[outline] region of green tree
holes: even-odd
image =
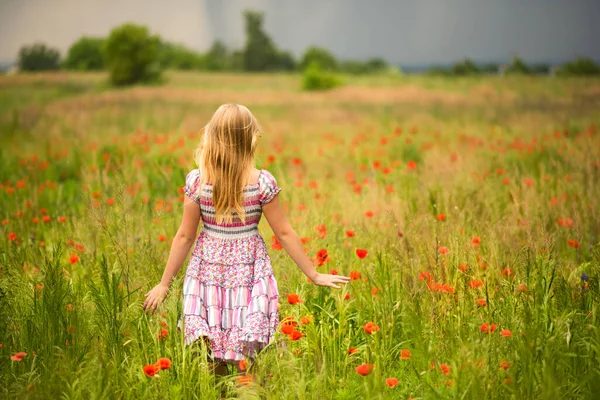
[[[307,49],[303,55],[300,64],[300,69],[304,70],[308,68],[313,62],[317,63],[321,69],[334,71],[338,69],[338,63],[335,57],[327,50],[323,48],[312,46]]]
[[[451,71],[453,75],[463,76],[470,75],[475,75],[480,73],[480,70],[474,62],[468,58],[454,65],[453,66]]]
[[[72,44],[68,51],[67,56],[63,63],[63,66],[68,69],[80,70],[84,71],[93,70],[102,70],[105,66],[102,50],[104,45],[104,38],[98,38],[82,36],[79,40]]]
[[[567,76],[571,75],[574,76],[587,76],[600,75],[600,67],[590,58],[583,57],[579,57],[574,61],[567,63],[562,66],[558,72],[559,75]]]
[[[20,50],[18,56],[18,66],[21,71],[33,71],[56,70],[60,67],[60,54],[58,50],[49,47],[42,43],[35,43],[31,45],[23,46]]]
[[[511,64],[506,69],[506,74],[530,74],[531,72],[530,68],[523,61],[520,57],[516,56],[515,56]]]
[[[163,68],[177,69],[181,70],[202,69],[206,68],[206,61],[204,56],[198,52],[189,49],[181,45],[163,41],[159,45],[159,65]]]
[[[244,11],[246,35],[246,45],[244,51],[244,68],[248,71],[264,71],[278,69],[278,52],[270,37],[263,31],[263,14],[258,12],[246,10]]]
[[[228,49],[220,40],[215,40],[206,55],[207,69],[215,71],[221,71],[225,70],[230,69],[231,63],[230,55]]]
[[[104,48],[105,58],[109,69],[111,81],[116,85],[123,85],[132,84],[138,82],[146,82],[155,81],[160,78],[161,71],[159,61],[159,50],[160,38],[155,35],[150,35],[147,28],[143,26],[132,24],[125,24],[113,29],[106,41]]]

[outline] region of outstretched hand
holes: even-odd
[[[330,287],[338,289],[342,288],[339,286],[335,284],[337,283],[341,284],[345,284],[350,281],[350,277],[344,276],[327,274],[323,274],[319,273],[313,281],[317,286],[321,286]]]
[[[146,298],[142,308],[146,311],[151,310],[153,313],[159,305],[163,302],[167,295],[169,287],[159,283],[159,284],[146,293]]]

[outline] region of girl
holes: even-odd
[[[203,140],[196,152],[196,162],[199,168],[191,171],[186,177],[183,219],[173,242],[167,264],[161,282],[147,293],[143,308],[154,312],[166,296],[170,286],[195,240],[195,246],[188,265],[183,288],[183,313],[178,322],[178,331],[183,326],[186,346],[201,338],[208,344],[215,372],[219,375],[227,375],[227,363],[236,364],[239,373],[242,369],[239,362],[247,357],[253,362],[258,352],[272,341],[279,324],[278,301],[279,296],[277,284],[265,243],[258,230],[259,219],[264,214],[277,239],[305,275],[316,285],[339,289],[338,284],[346,284],[350,277],[318,273],[304,250],[299,237],[287,221],[277,195],[281,190],[271,172],[254,169],[254,155],[260,131],[258,122],[245,106],[233,104],[226,104],[219,107],[204,129]],[[200,234],[196,236],[200,218],[204,224]]]

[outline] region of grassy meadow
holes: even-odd
[[[328,92],[302,93],[300,75],[170,73],[165,85],[112,89],[106,75],[65,73],[0,76],[0,397],[31,399],[217,399],[223,388],[231,399],[592,399],[600,392],[600,328],[598,279],[600,272],[600,80],[545,77],[504,77],[448,78],[421,76],[345,77],[346,85]],[[172,238],[180,223],[185,175],[195,167],[192,154],[199,140],[199,131],[220,104],[231,102],[247,105],[265,129],[258,148],[257,167],[270,170],[283,190],[280,195],[290,221],[321,272],[351,275],[354,279],[340,291],[311,285],[283,250],[278,249],[266,220],[261,221],[261,234],[269,246],[280,293],[280,319],[292,318],[303,335],[295,340],[278,330],[276,341],[259,355],[254,383],[241,384],[234,373],[219,381],[209,372],[205,347],[199,343],[186,347],[176,325],[182,309],[181,293],[186,263],[156,315],[146,315],[142,309],[144,294],[161,280]],[[170,359],[170,367],[148,377],[143,368],[161,358]],[[296,294],[304,301],[291,305],[287,294]]]

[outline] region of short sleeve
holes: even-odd
[[[185,185],[183,188],[184,193],[193,200],[197,203],[200,203],[198,189],[200,178],[198,169],[194,169],[186,175]]]
[[[276,180],[271,173],[265,170],[262,170],[259,176],[259,181],[258,179],[260,193],[259,198],[260,205],[262,206],[271,202],[274,197],[283,189],[278,186]]]

